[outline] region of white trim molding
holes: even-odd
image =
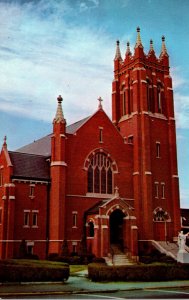
[[[63,161],[53,161],[52,163],[51,161],[51,166],[67,166],[67,164]]]

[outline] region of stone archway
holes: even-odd
[[[125,214],[120,209],[116,209],[111,213],[109,221],[110,231],[110,244],[116,244],[123,248],[124,230],[124,220]]]

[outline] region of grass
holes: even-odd
[[[89,269],[88,268],[88,265],[70,265],[70,275],[75,274],[73,273],[79,272],[85,270]]]
[[[44,260],[40,260],[22,259],[7,259],[9,260],[4,260],[4,261],[6,264],[15,265],[36,266],[37,267],[59,268],[64,266],[67,265],[67,264],[60,262]],[[89,269],[87,265],[70,265],[70,274],[73,274],[77,272],[78,272]]]

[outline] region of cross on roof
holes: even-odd
[[[102,109],[102,103],[103,99],[100,97],[98,98],[99,104],[98,108],[99,106],[99,109]]]

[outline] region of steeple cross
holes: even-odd
[[[102,109],[102,103],[103,99],[100,97],[98,98],[99,104],[98,108],[101,109]]]

